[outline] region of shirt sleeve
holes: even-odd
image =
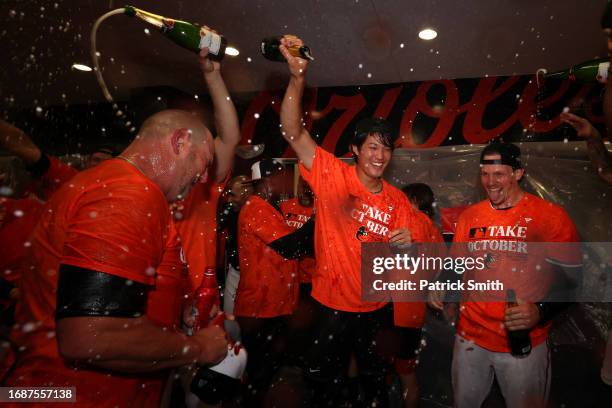
[[[114,275],[146,284],[153,285],[155,270],[160,264],[168,233],[169,212],[166,201],[157,190],[138,183],[125,184],[118,186],[94,189],[83,194],[70,209],[70,213],[67,217],[67,227],[61,263],[72,265]]]
[[[247,229],[266,244],[268,244],[280,238],[293,232],[293,229],[287,225],[281,213],[277,211],[271,206],[261,200],[253,200],[248,202],[243,213],[241,213],[242,222],[247,223]]]
[[[554,264],[565,267],[578,267],[582,265],[582,256],[579,241],[579,235],[573,222],[568,215],[565,210],[559,207],[553,207],[549,214],[548,219],[550,221],[546,227],[548,238],[546,239],[547,243],[546,258],[548,262]]]
[[[323,191],[330,191],[329,186],[335,182],[342,173],[343,166],[347,166],[347,165],[330,153],[317,145],[315,148],[315,156],[310,170],[306,169],[300,162],[299,169],[302,176],[310,186],[314,194],[319,198]]]

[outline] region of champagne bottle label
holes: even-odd
[[[200,40],[199,47],[200,49],[204,48],[208,48],[211,54],[218,55],[221,47],[221,36],[203,28],[200,28]]]
[[[610,66],[610,62],[608,60],[607,62],[601,63],[599,64],[598,69],[598,73],[596,78],[598,82],[602,83],[606,83],[608,78],[608,70]]]

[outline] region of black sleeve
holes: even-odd
[[[580,283],[579,279],[582,269],[581,267],[564,267],[557,265],[553,265],[553,282],[546,297],[539,302],[535,302],[540,314],[539,324],[546,324],[574,303],[570,301],[580,289]]]
[[[279,254],[285,258],[290,259],[295,259],[314,254],[314,217],[311,217],[302,227],[293,232],[270,243],[268,245]]]
[[[48,170],[50,166],[50,161],[47,155],[42,152],[39,160],[35,163],[26,167],[26,169],[33,177],[38,178],[42,177]]]
[[[62,264],[59,271],[57,294],[57,303],[55,316],[56,320],[69,317],[97,316],[116,317],[139,317],[145,313],[149,286],[120,277],[88,269]]]

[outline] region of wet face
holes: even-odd
[[[96,166],[102,162],[110,159],[113,157],[111,154],[104,152],[93,152],[89,157],[86,164],[86,168],[91,168]]]
[[[233,183],[231,187],[228,191],[228,201],[233,202],[239,209],[244,204],[249,196],[253,194],[253,186],[250,184],[243,184],[243,181],[247,181],[246,177],[237,180]]]
[[[169,201],[174,201],[186,198],[193,187],[198,183],[206,183],[208,175],[208,169],[212,163],[214,152],[214,146],[211,133],[204,126],[200,128],[193,127],[190,132],[184,140],[177,162],[176,171],[179,175],[175,178],[176,182],[171,189],[169,196]],[[195,132],[202,132],[198,135],[194,135]]]
[[[392,149],[384,145],[376,135],[370,134],[359,148],[353,145],[351,148],[356,157],[358,171],[370,178],[381,178],[392,156]]]
[[[519,182],[524,173],[524,169],[519,169],[513,170],[511,166],[498,164],[486,164],[480,166],[480,177],[482,185],[490,201],[494,208],[504,208],[514,205],[520,196],[521,192]],[[484,160],[501,160],[500,154],[484,155]]]

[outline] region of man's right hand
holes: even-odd
[[[303,41],[299,38],[295,36],[291,35],[286,35],[280,40],[281,44],[279,47],[280,52],[281,52],[287,61],[292,78],[293,77],[302,79],[305,75],[307,70],[308,65],[308,61],[300,57],[296,57],[291,54],[288,49],[290,47],[300,47],[304,45]]]
[[[589,139],[592,138],[601,138],[598,130],[586,119],[571,113],[567,112],[563,112],[560,116],[561,121],[569,125],[574,128],[579,136]]]
[[[228,350],[228,341],[227,336],[224,330],[218,326],[212,325],[200,330],[192,337],[200,346],[200,355],[198,358],[197,363],[203,365],[213,365],[219,363],[226,357]]]

